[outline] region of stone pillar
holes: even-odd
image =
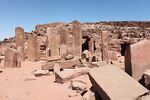
[[[31,33],[29,33],[28,36],[28,53],[27,51],[28,56],[26,57],[28,57],[28,61],[36,61],[37,59],[38,54],[36,53],[38,53],[37,50],[37,38],[35,34]]]
[[[8,48],[6,51],[5,56],[4,67],[12,68],[13,67],[18,67],[17,54],[17,50],[12,48]]]
[[[60,45],[65,44],[66,46],[68,39],[68,31],[64,29],[62,29],[59,31],[60,35]]]
[[[51,57],[55,57],[59,56],[59,50],[58,46],[57,35],[55,34],[51,34],[50,37],[50,41],[49,45],[50,47],[50,51]]]
[[[90,54],[94,54],[94,42],[92,37],[89,42],[89,51],[92,53]]]
[[[63,59],[66,55],[67,49],[66,51],[67,48],[65,44],[61,44],[63,45],[60,45],[60,54]]]
[[[64,29],[62,29],[59,31],[60,35],[60,55],[61,57],[65,57],[67,55],[66,52],[67,54],[67,50],[68,36],[68,31]]]
[[[18,61],[20,62],[25,60],[25,56],[24,47],[24,29],[20,27],[16,27],[15,30],[16,35],[15,33],[16,38],[15,41],[17,49],[18,55]]]
[[[37,51],[36,55],[37,53],[36,60],[40,60],[40,43],[37,39],[36,44],[36,53]]]
[[[77,56],[81,57],[82,49],[82,26],[80,22],[76,21],[75,21],[71,24],[73,24],[73,29],[74,43],[75,47],[74,48],[74,55]]]
[[[108,44],[108,40],[109,32],[107,31],[102,31],[101,34],[101,39],[102,53],[102,61],[104,61],[108,62],[107,48]]]
[[[74,53],[74,38],[71,34],[69,37],[68,35],[68,41],[66,47],[67,45],[67,55],[70,55],[68,54],[73,55]]]

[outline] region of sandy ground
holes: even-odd
[[[70,92],[69,88],[70,82],[69,82],[62,84],[55,83],[55,77],[53,74],[48,76],[43,76],[39,77],[38,76],[36,80],[30,80],[26,81],[25,79],[29,77],[33,77],[32,72],[32,71],[40,69],[41,63],[41,61],[37,62],[23,62],[21,68],[0,68],[4,71],[1,73],[0,74],[0,100],[2,99],[3,100],[81,100],[81,95],[79,94],[78,96],[72,97],[68,97],[68,95]],[[85,75],[83,76],[77,77],[77,79],[80,79],[88,83],[89,87],[91,86],[90,81],[87,75]]]

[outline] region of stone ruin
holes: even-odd
[[[145,38],[149,39],[149,36],[147,36],[143,33],[135,35],[134,33],[130,34],[126,34],[125,28],[123,27],[113,26],[113,28],[108,25],[101,26],[98,24],[93,24],[91,25],[87,23],[82,24],[78,21],[74,21],[68,24],[64,23],[56,23],[41,25],[37,25],[34,31],[30,32],[24,32],[24,29],[20,27],[16,27],[15,32],[15,40],[14,44],[10,44],[5,51],[4,66],[10,68],[17,67],[21,67],[21,63],[25,61],[34,62],[41,60],[45,62],[41,64],[41,70],[53,71],[55,75],[55,81],[62,84],[76,77],[87,74],[89,75],[93,87],[100,97],[101,99],[108,100],[115,100],[127,97],[127,100],[135,98],[148,92],[150,82],[150,75],[149,68],[150,62],[149,56],[150,47],[149,49],[150,41],[145,39]],[[38,72],[34,74],[38,76],[40,75],[47,74],[47,72]],[[127,31],[135,30],[133,29],[141,30],[141,29],[130,27]],[[113,94],[113,91],[117,89],[119,85],[119,89],[123,89]],[[117,69],[111,66],[119,66],[121,69]],[[122,70],[124,70],[130,75],[128,75]],[[126,91],[131,89],[131,93]],[[141,84],[137,83],[138,80]],[[87,99],[90,100],[96,100],[94,99]],[[123,66],[125,62],[125,67]],[[104,85],[107,84],[107,87]],[[96,68],[101,67],[103,68]],[[132,76],[133,78],[129,77]]]

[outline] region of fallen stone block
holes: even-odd
[[[82,70],[68,70],[66,71],[62,71],[57,73],[56,71],[55,76],[55,81],[58,83],[62,83],[62,84],[68,81],[69,81],[74,78],[79,76],[84,75],[88,73],[88,71]]]
[[[49,57],[46,59],[48,62],[57,61],[61,60],[61,56],[52,56],[54,57]]]
[[[99,95],[103,100],[123,100],[121,99],[128,100],[133,100],[140,95],[145,93],[149,91],[148,90],[135,80],[126,73],[121,69],[111,65],[107,65],[100,68],[94,68],[89,71],[89,76],[92,84],[94,88]]]
[[[71,80],[70,87],[71,85],[72,90],[76,90],[77,94],[78,93],[85,91],[87,88],[87,83],[80,80]]]
[[[74,58],[74,56],[72,55],[67,55],[66,57],[65,55],[65,60],[70,60]]]
[[[52,62],[47,62],[41,65],[41,69],[44,70],[52,70],[54,65],[55,65],[56,62],[54,61]]]
[[[61,65],[61,68],[73,68],[76,66],[74,65],[81,64],[79,60],[77,59],[73,59],[71,60],[63,60],[56,62],[57,61],[49,62],[48,62],[42,65],[41,68],[43,70],[53,70],[54,68],[55,63],[59,63],[57,64]]]
[[[45,75],[49,75],[49,71],[47,70],[36,70],[32,73],[37,77],[39,77]]]
[[[80,64],[82,63],[78,60],[80,59],[71,59],[73,60],[68,60],[64,61],[66,60],[62,61],[58,61],[58,64],[61,65],[62,68],[72,68],[76,66],[74,65]]]

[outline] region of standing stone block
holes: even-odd
[[[65,44],[66,45],[68,41],[68,34],[67,30],[63,29],[62,29],[59,31],[60,35],[60,45]]]
[[[24,61],[25,59],[24,45],[24,29],[20,27],[16,27],[15,31],[16,35],[15,33],[16,38],[15,41],[17,49],[18,55],[18,61]]]
[[[65,44],[61,44],[63,45],[60,45],[60,53],[61,57],[65,58],[63,57],[65,57],[67,52],[67,48]]]
[[[51,34],[50,39],[50,44],[49,42],[50,47],[50,51],[51,57],[54,57],[59,56],[59,48],[57,47],[59,47],[57,39],[57,35],[55,34]]]
[[[66,52],[67,54],[67,48],[68,38],[68,34],[67,30],[63,29],[62,29],[59,31],[60,35],[60,56],[63,57],[67,55]]]
[[[92,37],[89,42],[89,51],[92,53],[90,54],[94,54],[94,42]]]
[[[17,56],[17,50],[16,50],[12,48],[8,48],[6,51],[5,56],[4,67],[13,68],[13,67],[17,67],[18,62],[17,59],[18,54]]]
[[[74,55],[77,56],[81,57],[82,49],[82,26],[80,22],[76,21],[75,21],[71,24],[73,24],[73,31],[74,41],[75,45],[74,43],[75,46],[74,51]]]
[[[101,38],[102,52],[102,60],[108,62],[107,48],[108,44],[108,40],[109,32],[107,31],[102,31],[101,34]]]
[[[27,58],[28,56],[28,61],[36,61],[37,59],[38,54],[37,53],[37,38],[35,34],[31,33],[29,33],[28,36],[28,53],[26,54],[28,54]]]
[[[68,41],[66,47],[67,45],[67,55],[70,55],[68,54],[73,55],[74,53],[74,46],[75,48],[74,43],[74,38],[71,34],[69,37],[68,35]]]
[[[143,40],[135,44],[133,44],[127,47],[126,51],[125,52],[125,71],[135,79],[138,81],[141,81],[142,79],[143,74],[146,69],[150,69],[150,52],[149,54],[150,50],[150,41],[145,39],[146,40]]]
[[[94,88],[99,95],[102,99],[103,100],[136,100],[137,97],[146,93],[148,90],[135,80],[126,73],[121,69],[116,66],[108,65],[100,68],[95,68],[91,70],[90,70],[89,74],[91,82]]]

